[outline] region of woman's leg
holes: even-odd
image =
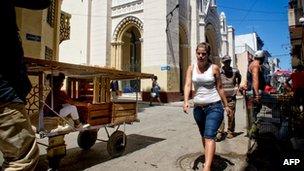
[[[205,138],[202,138],[202,143],[205,150]]]
[[[213,158],[215,153],[216,145],[214,140],[213,139],[209,139],[205,138],[205,161],[203,170],[206,171],[207,171],[211,170],[211,166]]]
[[[150,104],[148,105],[152,106],[152,99],[153,99],[150,95]]]
[[[157,96],[157,100],[160,106],[161,104],[162,106],[162,103],[159,96]]]
[[[211,166],[215,152],[216,148],[216,145],[214,140],[216,136],[217,131],[219,128],[223,120],[223,115],[224,111],[221,102],[218,102],[206,108],[205,111],[206,114],[204,138],[205,140],[205,158],[204,171],[209,171],[211,170]]]

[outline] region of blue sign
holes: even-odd
[[[27,40],[41,42],[41,36],[31,34],[27,33],[26,34],[26,38]]]
[[[169,71],[170,70],[170,66],[168,65],[161,65],[161,71],[167,71],[165,70]]]

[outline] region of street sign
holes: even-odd
[[[165,70],[169,71],[171,69],[169,65],[161,65],[161,71],[167,71]]]
[[[41,42],[41,36],[31,34],[27,33],[26,34],[26,38],[27,40]]]

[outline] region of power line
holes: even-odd
[[[280,54],[270,55],[273,57],[288,56],[290,56],[290,54],[288,53],[284,54]]]
[[[273,11],[265,11],[251,10],[250,12],[256,13],[271,14],[282,14],[286,15],[286,13]],[[248,12],[250,10],[248,9],[244,9],[231,7],[219,5],[218,6],[222,8],[236,10],[240,11],[244,11]]]
[[[266,19],[248,19],[244,20],[232,19],[228,20],[231,21],[241,21],[246,22],[253,21],[257,21],[272,22],[286,22],[289,20],[285,20],[281,19],[280,21],[280,19],[276,20],[272,19],[273,20],[269,19],[270,20]]]
[[[239,25],[241,25],[243,22],[247,17],[256,3],[258,1],[256,0],[254,2],[250,7],[246,14],[241,21]]]

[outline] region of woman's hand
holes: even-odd
[[[226,110],[227,116],[231,116],[232,114],[232,110],[227,106],[224,107],[225,112]]]
[[[187,102],[186,103],[185,102],[183,106],[183,110],[187,115],[189,111],[189,109],[190,107],[188,102]]]

